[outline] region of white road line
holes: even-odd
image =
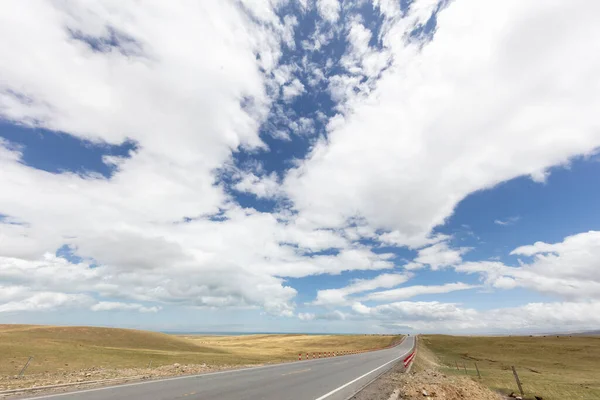
[[[396,358],[372,370],[353,380],[339,387],[320,397],[314,400],[323,400],[341,390],[357,381],[378,370],[393,362],[398,360],[405,356],[403,355],[401,356]]]
[[[308,363],[314,360],[302,360],[304,361],[299,361],[261,366],[237,369],[207,373],[201,374],[151,380],[126,384],[117,385],[83,390],[73,391],[62,393],[48,395],[28,397],[20,400],[32,400],[53,398],[72,395],[82,393],[86,393],[105,390],[115,389],[134,386],[186,379],[223,374],[272,368],[295,365],[296,366],[301,363]],[[340,388],[339,388],[329,394],[331,394],[354,382],[353,381]],[[374,371],[390,363],[389,362],[382,366],[362,376],[365,376]],[[321,361],[335,360],[332,358],[330,359],[321,359]],[[382,349],[376,351],[384,351],[389,349]],[[316,400],[324,399],[327,395]],[[85,382],[80,383],[85,385]],[[400,346],[401,343],[396,346]]]
[[[90,389],[73,391],[62,393],[49,395],[29,397],[21,400],[33,400],[50,398],[98,391],[134,386],[178,380],[194,378],[200,378],[206,376],[240,372],[285,366],[286,365],[297,365],[298,362],[294,363],[287,363],[253,367],[221,371],[192,375],[181,376],[179,377],[164,378],[126,384],[116,385]],[[80,383],[84,385],[85,381]]]

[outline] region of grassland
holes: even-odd
[[[92,368],[102,368],[113,369],[146,367],[151,359],[153,367],[177,363],[182,364],[239,365],[291,360],[297,358],[298,352],[357,350],[384,347],[400,338],[391,336],[337,335],[257,335],[234,337],[210,336],[177,336],[152,332],[122,329],[89,327],[62,327],[19,325],[0,325],[0,375],[16,375],[30,355],[35,357],[27,370],[27,374],[55,374]]]
[[[577,336],[491,337],[469,337],[431,335],[421,337],[421,344],[433,351],[446,372],[452,374],[464,374],[463,364],[467,367],[467,373],[476,378],[475,364],[476,362],[482,376],[481,382],[491,388],[505,393],[518,392],[511,368],[514,364],[518,372],[527,398],[537,395],[547,400],[571,399],[592,400],[600,400],[600,336]],[[456,362],[461,369],[456,371]]]
[[[402,336],[358,335],[251,335],[249,336],[186,336],[185,338],[195,343],[232,354],[246,363],[255,362],[284,361],[297,359],[300,352],[304,358],[306,353],[311,354],[321,352],[364,350],[376,349],[385,347],[400,340]]]

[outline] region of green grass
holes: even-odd
[[[447,373],[464,374],[463,364],[467,367],[467,373],[476,378],[475,362],[482,375],[481,382],[493,389],[506,393],[518,391],[510,366],[515,366],[523,385],[526,396],[538,395],[547,400],[579,399],[584,400],[600,400],[600,336],[498,337],[468,337],[436,335],[428,335],[421,338],[422,344],[434,352]],[[457,371],[455,366],[457,361],[460,369]]]

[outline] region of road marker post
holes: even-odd
[[[300,352],[299,355],[298,359],[300,362],[302,358],[302,354]]]

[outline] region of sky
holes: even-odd
[[[149,0],[142,3],[132,0],[7,0],[0,3],[0,135],[0,323],[115,326],[166,331],[365,333],[514,333],[578,331],[600,328],[600,40],[600,3],[591,1],[485,0]]]

